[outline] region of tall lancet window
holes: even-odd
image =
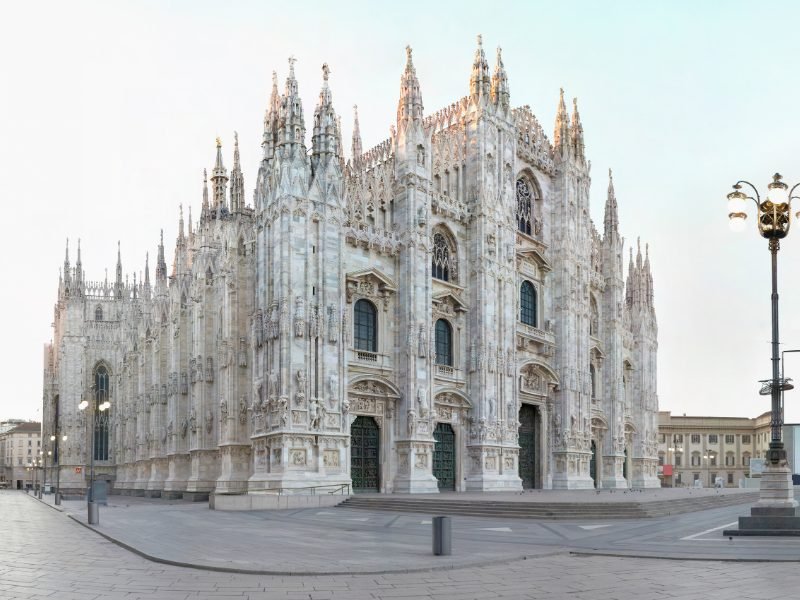
[[[101,411],[97,410],[95,416],[94,456],[94,460],[98,460],[105,461],[109,459],[109,435],[108,410]],[[101,365],[95,369],[94,386],[94,391],[96,407],[109,400],[109,375],[105,366]]]
[[[523,178],[517,180],[516,185],[517,213],[517,221],[519,231],[528,235],[532,235],[534,230],[533,200],[533,196],[530,184]]]
[[[354,346],[356,350],[372,352],[377,352],[377,309],[372,303],[364,299],[359,299],[354,306]]]
[[[535,288],[530,281],[524,281],[521,286],[520,291],[520,320],[525,324],[538,327],[537,310],[537,297]]]
[[[433,237],[432,268],[432,277],[444,281],[456,281],[456,263],[455,248],[448,238],[446,234],[440,231],[435,233]]]
[[[438,319],[435,326],[435,346],[436,354],[435,361],[437,365],[453,366],[453,355],[452,328],[448,321],[444,319]]]
[[[98,305],[95,310],[95,320],[98,321],[102,321],[103,319],[103,312],[102,307]]]

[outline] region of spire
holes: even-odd
[[[278,88],[278,79],[276,71],[272,71],[272,87],[270,99],[265,113],[264,122],[264,132],[262,141],[263,159],[268,161],[274,157],[274,152],[276,143],[277,125],[277,121],[280,109],[280,98]]]
[[[573,98],[573,110],[571,128],[571,140],[574,151],[574,156],[583,160],[584,156],[584,139],[583,130],[578,109],[577,98]]]
[[[411,46],[406,46],[407,59],[406,66],[403,74],[401,77],[401,93],[398,105],[398,111],[397,115],[398,129],[401,123],[407,123],[413,121],[419,121],[421,124],[423,113],[423,105],[419,82],[417,78],[413,63]]]
[[[63,277],[66,289],[68,290],[70,286],[71,278],[71,269],[69,255],[69,241],[67,237],[66,241],[65,258],[63,268]]]
[[[325,164],[329,158],[338,158],[340,150],[338,146],[339,135],[338,130],[337,117],[332,102],[332,95],[328,83],[330,70],[326,62],[322,65],[323,83],[319,97],[319,101],[314,113],[314,126],[312,138],[312,168],[315,172],[321,164]]]
[[[281,98],[278,117],[278,125],[277,146],[289,146],[290,152],[297,152],[297,156],[305,156],[305,148],[304,144],[305,130],[302,103],[299,94],[297,81],[295,77],[294,65],[297,60],[293,57],[289,57],[289,74],[286,81],[284,94]]]
[[[83,280],[83,272],[81,256],[80,238],[78,238],[77,251],[77,255],[75,269],[75,277],[74,282],[78,288],[77,291],[80,295],[81,291],[80,287]]]
[[[564,99],[564,91],[561,87],[558,107],[556,117],[554,135],[554,148],[558,151],[563,152],[568,143],[569,137],[569,125],[568,116]]]
[[[488,101],[490,93],[490,89],[491,83],[489,74],[489,70],[482,44],[482,35],[477,35],[477,47],[474,57],[470,82],[470,95],[472,100],[478,103]]]
[[[605,206],[604,223],[604,237],[608,239],[612,233],[618,233],[619,224],[618,219],[617,200],[616,202],[612,171],[609,167],[609,180],[607,198]]]
[[[222,146],[220,138],[216,137],[216,159],[211,178],[213,193],[213,209],[218,211],[222,205],[224,207],[228,179],[227,172],[223,164],[222,157]]]
[[[163,229],[161,229],[160,236],[160,240],[158,248],[158,252],[156,270],[156,278],[157,284],[163,283],[166,281],[167,273],[167,269],[165,261],[164,243],[163,236]]]
[[[240,163],[240,156],[238,140],[238,132],[234,132],[234,161],[231,173],[230,208],[231,212],[239,212],[245,207],[244,194],[244,185],[243,176]]]
[[[121,299],[123,295],[122,271],[121,252],[120,242],[118,240],[118,254],[116,268],[115,295],[116,299]]]
[[[637,248],[636,267],[637,271],[641,270],[643,265],[642,264],[641,241],[639,237],[637,237]]]
[[[183,208],[182,203],[179,206],[179,223],[177,245],[182,246],[185,240],[184,227],[184,223]],[[204,194],[204,205],[207,205],[207,195]],[[190,227],[191,230],[191,224]]]
[[[188,222],[187,231],[189,243],[191,244],[193,240],[194,236],[194,232],[192,220],[192,215],[191,204],[188,208]]]
[[[204,167],[203,174],[203,184],[202,205],[201,214],[206,213],[209,209],[209,197],[208,193],[207,172]]]
[[[646,244],[645,250],[644,273],[646,295],[645,293],[647,305],[651,308],[654,308],[654,300],[653,281],[649,256],[649,244]]]
[[[361,155],[363,154],[363,150],[359,124],[357,104],[353,106],[354,114],[354,122],[352,138],[352,158],[353,164],[360,160]]]
[[[144,294],[145,298],[150,298],[150,291],[151,287],[150,282],[149,259],[149,251],[146,254],[146,260],[144,276]]]
[[[510,95],[507,74],[504,68],[502,57],[502,49],[498,46],[497,50],[495,70],[492,79],[492,86],[491,88],[492,100],[496,107],[507,110],[510,104]]]

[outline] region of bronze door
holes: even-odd
[[[438,488],[441,490],[455,490],[455,434],[450,424],[446,423],[437,423],[434,433],[435,443],[433,457],[433,475],[438,479]]]
[[[537,452],[536,451],[536,407],[529,405],[522,405],[519,414],[519,418],[520,424],[518,437],[520,446],[518,467],[523,489],[530,489],[536,487]]]
[[[357,416],[351,427],[351,477],[354,492],[378,492],[380,468],[379,459],[379,444],[380,438],[379,429],[375,420],[371,417]]]

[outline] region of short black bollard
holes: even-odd
[[[452,551],[452,535],[451,518],[442,516],[432,517],[433,545],[433,554],[438,556],[441,555],[451,555]]]
[[[88,510],[88,524],[93,525],[99,524],[99,504],[95,502],[87,502]]]

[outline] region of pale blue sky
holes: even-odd
[[[578,98],[592,170],[592,215],[600,224],[609,168],[613,168],[624,237],[650,243],[659,327],[659,391],[661,408],[675,413],[754,416],[769,408],[768,399],[757,396],[757,380],[769,377],[769,255],[750,218],[746,233],[729,234],[724,198],[734,180],[745,177],[764,188],[776,169],[791,182],[800,180],[800,86],[796,74],[800,37],[791,29],[800,15],[796,2],[507,2],[502,4],[454,2],[307,2],[136,2],[4,3],[0,34],[0,154],[4,234],[0,240],[4,283],[0,301],[1,417],[36,417],[40,405],[42,345],[48,341],[65,238],[82,238],[83,260],[88,279],[103,279],[105,267],[113,274],[117,240],[121,240],[125,271],[143,271],[146,251],[154,255],[160,228],[164,227],[170,263],[179,203],[199,208],[203,167],[212,166],[215,136],[221,135],[230,167],[233,130],[238,130],[249,199],[259,159],[262,121],[274,68],[284,82],[289,54],[298,57],[297,72],[309,124],[321,82],[320,65],[329,62],[334,103],[342,117],[345,141],[351,136],[353,103],[358,103],[365,148],[384,140],[394,119],[406,43],[412,46],[427,113],[466,95],[476,34],[481,33],[490,56],[502,45],[513,105],[530,104],[548,133],[552,128],[559,88]],[[800,348],[799,226],[784,242],[780,257],[783,347]],[[787,394],[787,420],[800,421],[800,395]],[[800,353],[787,361],[787,373],[800,375]]]

